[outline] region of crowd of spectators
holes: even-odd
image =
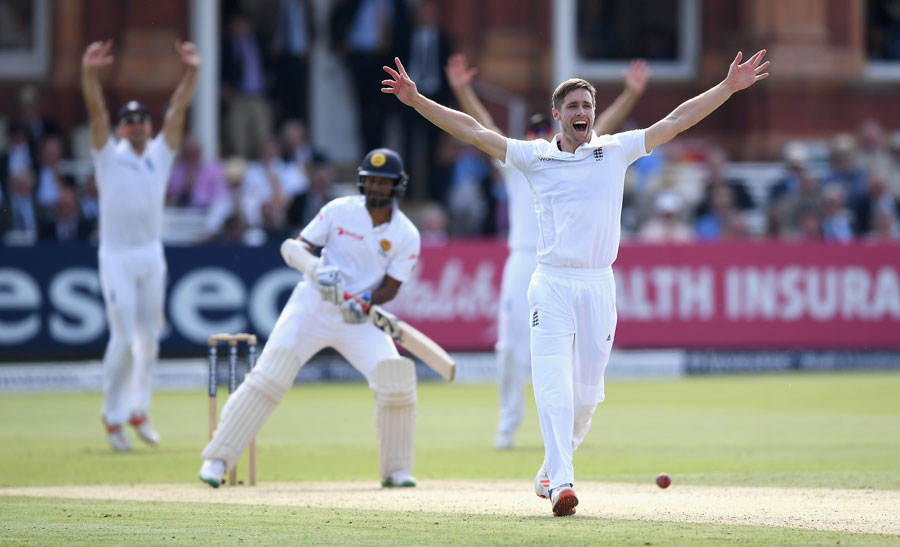
[[[781,159],[758,169],[736,169],[725,150],[713,144],[679,139],[638,160],[627,173],[622,217],[624,240],[657,242],[723,241],[772,239],[847,242],[853,240],[900,241],[900,130],[889,133],[874,120],[865,120],[857,128],[825,140],[789,141],[783,146]],[[221,51],[222,155],[208,160],[196,138],[186,137],[173,169],[165,200],[169,210],[192,210],[199,219],[194,242],[255,244],[296,234],[328,200],[355,190],[352,166],[337,166],[313,148],[307,131],[310,52],[318,33],[313,1],[281,0],[268,29],[235,1],[225,18]],[[483,153],[436,130],[409,109],[400,110],[371,81],[381,79],[381,68],[395,53],[404,52],[408,70],[423,91],[446,105],[452,102],[443,67],[453,47],[439,25],[434,0],[419,1],[410,13],[405,0],[341,0],[330,3],[329,47],[347,67],[358,106],[358,136],[365,150],[384,145],[386,118],[395,115],[405,139],[401,151],[412,178],[406,208],[419,226],[427,245],[440,245],[450,237],[502,237],[507,230],[506,197],[499,173]],[[39,241],[96,240],[97,190],[86,157],[78,158],[81,168],[72,168],[73,150],[80,149],[74,134],[62,134],[57,123],[42,114],[40,97],[33,87],[24,87],[15,119],[9,120],[0,141],[0,244],[29,244]]]

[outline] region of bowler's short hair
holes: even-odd
[[[589,82],[580,78],[572,78],[563,82],[557,87],[552,96],[552,107],[557,110],[561,109],[563,101],[570,92],[577,89],[585,89],[590,92],[592,103],[596,106],[596,88]]]

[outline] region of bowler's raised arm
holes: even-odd
[[[501,161],[505,161],[507,144],[505,137],[484,127],[469,115],[443,106],[426,97],[418,92],[415,83],[409,77],[399,59],[395,57],[396,69],[386,66],[382,67],[392,77],[382,81],[383,87],[381,92],[393,94],[403,103],[414,108],[417,112],[434,124],[453,136],[475,146],[486,153]]]

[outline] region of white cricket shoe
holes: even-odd
[[[143,441],[150,445],[155,446],[159,444],[160,438],[158,434],[154,429],[150,422],[149,418],[145,415],[133,415],[129,423],[135,428],[138,435]]]
[[[415,487],[417,483],[416,479],[411,475],[404,471],[395,471],[388,477],[382,480],[382,487]]]
[[[549,475],[543,464],[535,476],[534,484],[535,494],[539,497],[545,499],[550,499],[549,483],[550,483]]]
[[[214,459],[210,460],[204,460],[198,475],[200,480],[208,484],[214,488],[218,488],[223,482],[223,478],[225,471],[225,463],[221,460]]]
[[[495,437],[494,442],[494,448],[499,451],[509,450],[514,447],[514,437],[513,433],[509,432],[498,432]]]
[[[117,452],[127,452],[131,450],[131,444],[121,424],[116,425],[106,424],[105,425],[108,440],[112,448]]]
[[[575,514],[575,508],[578,504],[578,500],[572,485],[568,484],[552,489],[551,498],[552,509],[554,516],[569,516]]]

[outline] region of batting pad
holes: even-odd
[[[202,452],[202,459],[222,459],[226,464],[226,470],[230,470],[236,463],[242,453],[291,386],[301,364],[294,352],[288,349],[274,349],[263,352],[256,366],[241,385],[228,399],[223,409],[220,423],[213,438]]]
[[[415,419],[417,397],[416,390],[416,379],[414,363],[409,358],[395,358],[380,361],[376,366],[374,376],[374,390],[376,406],[375,417],[376,432],[380,448],[379,471],[382,478],[388,478],[395,471],[413,472]]]

